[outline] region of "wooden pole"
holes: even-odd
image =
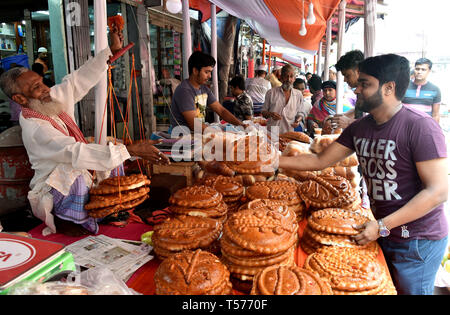
[[[263,39],[263,43],[262,56],[262,65],[265,65],[266,61],[265,63],[265,55],[266,47],[266,43],[265,39]]]
[[[321,66],[322,57],[323,45],[321,40],[319,43],[318,53],[317,64],[317,70],[316,74],[320,76],[321,75],[321,71],[322,65]]]
[[[267,73],[269,74],[271,69],[271,65],[272,55],[271,45],[269,46],[269,50],[268,65],[268,71]]]
[[[366,58],[374,56],[375,52],[375,40],[376,34],[375,36],[376,13],[376,8],[377,0],[366,0],[364,3],[364,54]]]
[[[318,54],[314,55],[313,68],[313,73],[316,73],[316,67],[317,59],[317,55]]]
[[[326,35],[326,50],[325,55],[324,70],[324,74],[323,81],[328,81],[329,79],[330,56],[331,46],[331,37],[332,23],[332,19],[331,16],[327,22]]]
[[[217,100],[219,100],[218,76],[217,47],[217,28],[216,9],[216,5],[212,3],[210,4],[211,14],[211,53],[212,57],[216,60],[216,65],[213,69],[212,75],[213,91],[212,91],[214,94]],[[214,116],[215,122],[219,122],[219,117],[217,113],[214,113]]]
[[[108,124],[106,120],[108,116],[108,110],[105,106],[107,98],[107,75],[106,71],[95,87],[95,142],[99,144],[106,144],[107,132],[107,128]],[[107,13],[106,0],[98,0],[94,2],[94,32],[95,54],[97,54],[108,46],[107,29]],[[105,117],[105,121],[103,123],[103,117]],[[105,110],[105,115],[103,114]]]
[[[341,59],[342,53],[342,48],[344,39],[345,29],[345,22],[346,8],[347,0],[341,0],[339,7],[338,28],[338,33],[337,56],[337,60]],[[337,84],[336,93],[336,113],[339,114],[343,112],[344,88],[344,79],[342,73],[339,71],[337,71],[337,79],[336,86]]]
[[[189,5],[189,0],[182,0],[182,5],[183,27],[183,78],[185,79],[189,78],[188,61],[188,60],[192,53],[191,30],[190,26]]]

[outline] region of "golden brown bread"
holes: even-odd
[[[254,277],[251,295],[333,295],[332,290],[328,280],[321,279],[318,274],[309,270],[295,266],[270,266],[261,271]]]
[[[311,138],[306,134],[302,132],[297,132],[293,131],[291,132],[287,132],[282,134],[281,133],[279,137],[297,141],[310,144],[309,143],[311,142]]]
[[[195,251],[185,251],[173,255],[164,260],[159,266],[154,276],[154,279],[157,295],[214,295],[231,294],[231,289],[230,274],[227,269],[216,256],[206,251],[197,250]]]

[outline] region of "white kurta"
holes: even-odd
[[[48,121],[35,118],[25,119],[21,113],[20,118],[23,142],[28,154],[29,160],[35,172],[30,184],[31,191],[27,194],[34,215],[44,221],[51,232],[56,232],[52,212],[53,206],[53,198],[50,192],[52,187],[64,195],[68,195],[70,188],[78,176],[82,175],[89,186],[92,182],[92,177],[88,170],[93,170],[101,172],[106,172],[105,177],[112,170],[131,157],[123,144],[114,145],[111,143],[107,145],[89,144],[76,142],[74,138],[63,134],[52,126]],[[74,105],[82,99],[107,71],[107,60],[112,54],[108,47],[95,57],[90,59],[76,71],[63,78],[62,83],[51,88],[50,94],[53,100],[58,101],[66,106],[65,110],[74,120]],[[57,117],[51,117],[58,123],[66,129],[64,123]]]
[[[248,95],[252,98],[253,103],[264,103],[265,95],[272,87],[269,81],[264,78],[258,77],[254,78],[248,79],[246,81],[246,91]]]
[[[279,127],[279,132],[280,134],[294,130],[295,129],[291,126],[299,115],[306,117],[309,111],[307,106],[303,103],[303,96],[300,90],[292,89],[290,97],[287,103],[286,102],[284,93],[281,87],[276,87],[271,89],[266,93],[265,100],[262,111],[274,112],[280,114],[282,118],[281,120],[274,120],[270,117],[267,122],[267,126],[269,130],[274,126]]]

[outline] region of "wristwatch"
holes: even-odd
[[[387,228],[382,219],[381,219],[377,221],[379,228],[379,235],[382,237],[386,237],[390,235],[390,230]]]

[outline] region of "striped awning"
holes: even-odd
[[[260,37],[264,38],[269,45],[297,49],[312,54],[316,53],[320,41],[325,34],[326,26],[326,21],[331,17],[338,7],[340,0],[304,0],[304,6],[302,0],[227,0],[211,0],[211,2],[230,14],[246,21],[254,31],[258,33]],[[308,6],[311,1],[314,5],[314,13],[317,21],[311,25],[306,24],[307,32],[306,36],[300,36],[299,33],[303,16],[306,18],[308,14]]]
[[[269,45],[280,47],[290,48],[312,54],[316,53],[319,46],[319,42],[324,39],[326,28],[326,21],[332,18],[332,40],[336,40],[337,28],[337,9],[341,0],[304,0],[304,7],[303,0],[190,0],[190,5],[191,9],[202,11],[202,23],[210,18],[210,3],[214,3],[217,7],[217,11],[223,10],[234,16],[246,21],[249,26],[262,38],[264,38]],[[346,29],[359,18],[364,16],[364,0],[347,0],[346,19]],[[302,18],[308,16],[308,7],[311,2],[313,3],[316,22],[312,25],[306,25],[307,33],[305,36],[300,36],[299,32],[301,25]],[[384,4],[384,0],[377,0],[378,4]],[[382,17],[383,13],[378,15]]]

